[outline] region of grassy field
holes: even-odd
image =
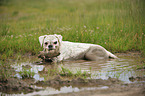
[[[101,45],[111,52],[122,52],[134,50],[138,50],[142,52],[143,56],[145,56],[145,10],[145,0],[0,0],[0,55],[0,59],[6,59],[10,57],[22,55],[27,53],[31,53],[33,55],[37,55],[40,50],[42,50],[39,43],[38,38],[39,36],[47,34],[60,34],[63,36],[63,40],[66,40],[76,42],[84,42],[97,44]]]

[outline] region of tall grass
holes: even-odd
[[[5,59],[19,53],[23,54],[27,53],[31,53],[33,55],[37,54],[41,50],[38,38],[40,35],[51,34],[60,34],[63,36],[63,40],[78,42],[84,42],[97,44],[101,45],[112,52],[123,52],[133,50],[138,50],[142,52],[145,57],[145,46],[144,42],[145,32],[145,2],[144,0],[1,0],[0,3],[0,51],[1,53],[0,58]]]

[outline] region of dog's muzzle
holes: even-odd
[[[53,45],[49,45],[48,48],[48,50],[53,50]]]

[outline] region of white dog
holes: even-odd
[[[39,37],[39,41],[41,45],[42,47],[43,45],[44,50],[42,51],[48,52],[52,51],[52,50],[56,52],[57,53],[59,53],[59,56],[51,58],[52,59],[54,60],[52,61],[57,61],[57,62],[65,60],[74,60],[83,59],[88,60],[97,61],[101,59],[116,58],[118,58],[110,52],[106,50],[106,49],[99,45],[93,44],[81,43],[77,43],[66,41],[62,41],[62,36],[60,35],[53,34],[55,35],[47,35],[41,36]]]

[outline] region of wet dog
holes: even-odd
[[[108,51],[106,49],[99,45],[94,44],[82,43],[78,43],[66,41],[62,41],[62,36],[60,35],[53,34],[55,35],[47,35],[41,36],[39,37],[39,41],[41,45],[42,47],[43,45],[43,52],[46,53],[51,54],[51,56],[47,58],[49,58],[53,60],[51,61],[61,62],[59,61],[68,60],[77,60],[82,59],[94,61],[102,60],[110,58],[118,58],[115,55]],[[54,52],[54,57],[53,55]],[[44,57],[45,59],[45,56]]]

